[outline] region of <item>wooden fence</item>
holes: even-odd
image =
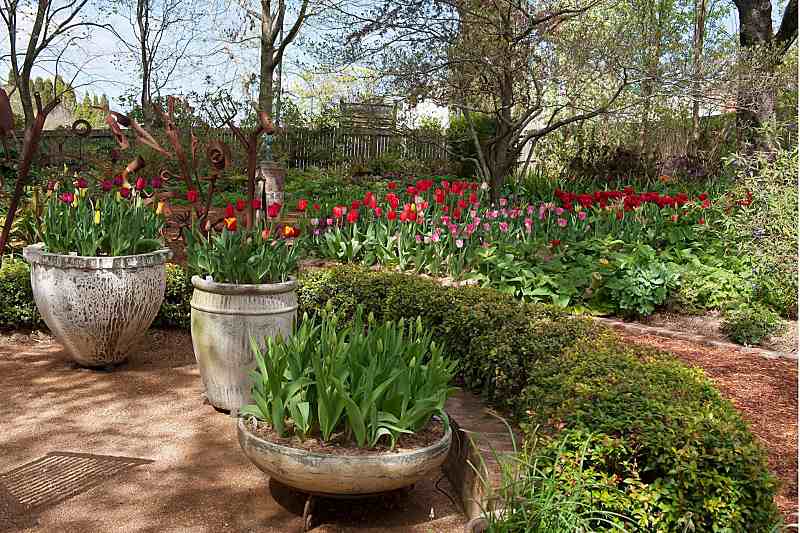
[[[349,163],[366,163],[382,157],[396,157],[424,162],[448,160],[445,136],[431,136],[405,135],[382,132],[359,133],[337,129],[324,130],[290,129],[281,132],[277,135],[273,146],[276,157],[290,167],[304,169],[311,166],[324,167],[338,166]],[[47,166],[69,164],[81,161],[88,162],[95,158],[107,159],[112,148],[117,146],[110,130],[92,130],[87,137],[79,137],[68,130],[50,130],[43,132],[38,163]],[[220,129],[203,133],[203,138],[217,138],[227,143],[232,148],[234,166],[244,166],[245,157],[238,142],[228,129]],[[156,137],[165,147],[169,144],[156,133]],[[18,138],[22,139],[22,132],[18,132]]]

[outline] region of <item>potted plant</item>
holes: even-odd
[[[289,336],[296,317],[297,301],[295,276],[298,248],[293,241],[298,231],[291,226],[280,226],[270,221],[258,220],[250,227],[239,227],[236,210],[245,211],[245,201],[239,200],[235,209],[230,203],[227,207],[221,230],[216,232],[212,226],[206,233],[195,227],[186,233],[188,264],[190,271],[198,274],[191,278],[194,289],[191,301],[191,332],[194,351],[209,402],[215,407],[225,410],[237,409],[249,402],[251,385],[249,373],[256,365],[250,346],[251,336],[263,339],[278,335]],[[275,204],[268,209],[271,221],[278,217],[280,207]]]
[[[78,364],[89,367],[107,366],[124,361],[130,348],[145,332],[157,314],[165,292],[165,263],[172,254],[161,242],[163,202],[153,202],[153,190],[160,186],[160,179],[136,178],[133,187],[128,182],[128,174],[143,166],[138,159],[113,180],[106,180],[91,189],[85,179],[48,185],[47,198],[38,232],[42,242],[26,247],[23,251],[24,258],[30,263],[33,294],[38,309],[49,329]]]
[[[310,319],[306,315],[292,337],[267,339],[266,350],[254,342],[252,347],[258,367],[253,373],[253,403],[241,409],[243,415],[238,422],[238,440],[245,454],[257,467],[279,482],[307,493],[339,496],[371,494],[398,489],[413,484],[441,466],[447,455],[452,434],[443,406],[452,389],[449,385],[456,367],[447,359],[421,323],[391,322],[377,324],[359,308],[350,323],[343,325],[334,313],[323,313],[321,317]]]

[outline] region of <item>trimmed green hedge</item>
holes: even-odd
[[[36,307],[33,297],[28,264],[18,257],[6,257],[0,267],[0,329],[25,328],[33,328],[42,327],[43,323]]]
[[[522,303],[490,289],[442,287],[433,282],[409,275],[376,272],[350,266],[304,273],[299,291],[300,311],[312,314],[329,305],[348,315],[359,302],[382,319],[421,317],[434,331],[434,339],[444,343],[448,354],[458,360],[466,386],[516,418],[531,439],[537,436],[546,443],[540,452],[565,459],[572,452],[586,447],[587,464],[572,473],[607,483],[609,490],[599,488],[566,496],[585,499],[588,506],[617,512],[632,518],[641,530],[665,532],[682,531],[769,531],[779,520],[774,502],[775,482],[767,468],[764,453],[730,402],[724,400],[701,371],[690,369],[668,354],[624,344],[614,333],[587,320],[566,315],[548,306]]]

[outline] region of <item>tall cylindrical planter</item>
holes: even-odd
[[[194,288],[191,304],[191,332],[194,351],[209,402],[219,409],[237,409],[249,403],[252,381],[248,372],[256,367],[250,341],[252,336],[260,346],[264,347],[266,338],[280,334],[285,338],[291,334],[297,311],[296,280],[292,278],[284,283],[250,285],[218,283],[195,275],[192,279]]]
[[[44,251],[42,243],[26,247],[22,254],[31,267],[31,281],[35,303],[46,325],[70,355],[78,364],[89,367],[100,367],[124,362],[129,351],[144,334],[156,316],[163,300],[166,286],[165,262],[172,256],[171,250],[165,249],[145,254],[111,257],[91,257],[50,253]]]

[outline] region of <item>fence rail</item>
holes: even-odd
[[[284,161],[287,166],[302,169],[312,166],[323,167],[336,166],[346,163],[365,163],[384,156],[392,156],[420,161],[443,161],[448,159],[446,141],[443,135],[427,135],[423,136],[378,132],[360,133],[341,129],[317,130],[299,129],[286,129],[276,135],[274,146],[276,157]],[[68,130],[49,130],[42,133],[38,164],[51,166],[94,158],[107,158],[110,150],[117,145],[111,132],[104,130],[92,130],[86,137],[80,137]],[[239,144],[227,128],[203,132],[203,137],[217,138],[227,143],[232,148],[234,165],[244,165],[245,157]],[[22,132],[17,132],[18,139],[22,139]],[[160,135],[154,135],[161,142]]]

